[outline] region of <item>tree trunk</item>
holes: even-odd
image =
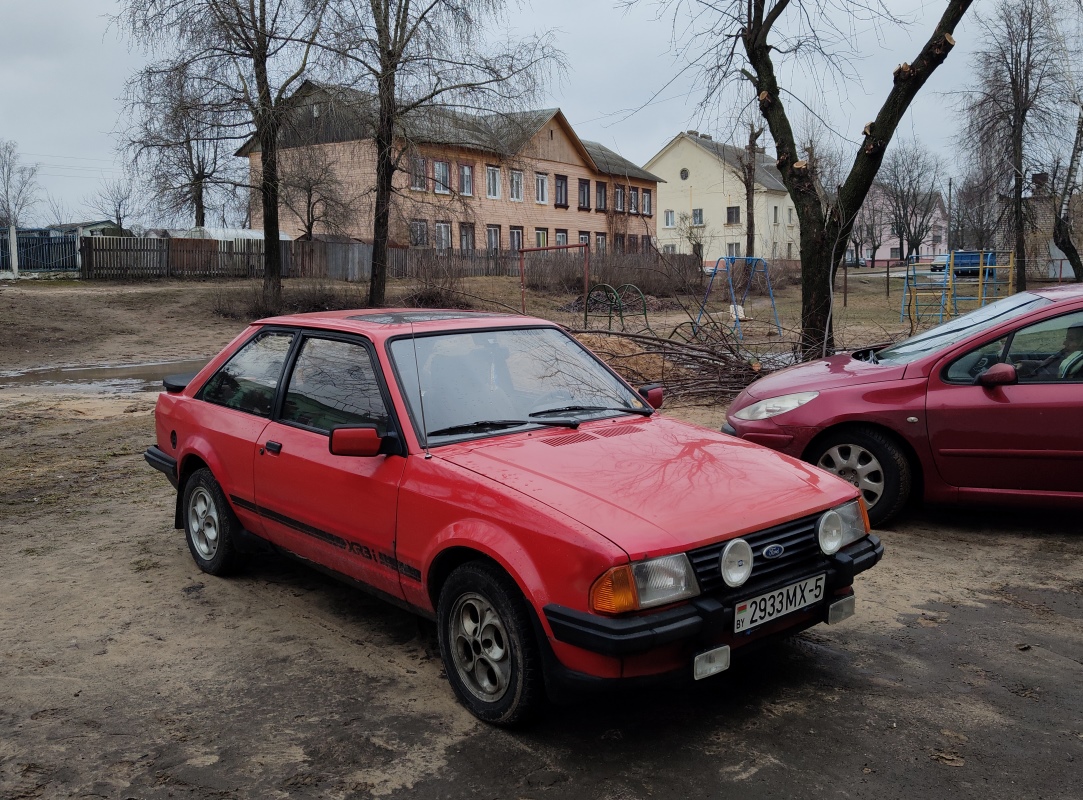
[[[369,305],[375,307],[383,306],[385,302],[388,267],[388,246],[390,238],[390,217],[394,170],[393,145],[395,114],[395,72],[387,69],[381,77],[378,87],[379,101],[379,115],[375,137],[376,155],[376,187],[372,262],[370,282]]]
[[[260,186],[263,216],[264,247],[265,251],[264,257],[265,269],[263,284],[263,301],[267,311],[276,312],[281,308],[282,288],[282,271],[279,218],[279,184],[277,142],[278,124],[269,113],[260,123],[258,134],[261,146],[261,156],[262,160]]]
[[[1072,240],[1070,231],[1067,221],[1061,215],[1058,210],[1054,214],[1053,239],[1056,246],[1064,253],[1072,268],[1075,282],[1083,281],[1083,263],[1077,248]]]
[[[193,202],[195,213],[195,227],[205,227],[205,218],[204,181],[201,179],[197,179],[194,184],[193,193]]]
[[[1013,192],[1013,215],[1016,286],[1016,291],[1020,292],[1026,290],[1026,260],[1023,197],[1023,186],[1024,182],[1023,161],[1022,123],[1019,123],[1013,133],[1013,171],[1014,175]]]

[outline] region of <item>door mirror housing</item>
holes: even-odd
[[[1018,375],[1015,367],[1010,364],[1004,363],[999,363],[993,365],[979,375],[977,381],[979,385],[989,388],[997,386],[1010,385],[1018,383]]]
[[[663,385],[659,383],[655,383],[642,386],[638,388],[638,392],[653,409],[660,409],[664,402],[664,389]]]
[[[329,450],[332,454],[341,456],[372,457],[379,455],[384,441],[374,426],[340,426],[331,429],[329,440]]]

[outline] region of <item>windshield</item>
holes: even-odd
[[[650,414],[650,407],[573,339],[558,329],[540,328],[461,332],[395,339],[390,346],[391,357],[416,430],[425,430],[429,445],[546,425],[576,426],[582,420],[623,413]]]
[[[929,353],[951,346],[967,337],[1051,303],[1051,300],[1030,293],[1022,292],[992,303],[875,353],[874,357],[875,363],[904,364],[910,363]]]

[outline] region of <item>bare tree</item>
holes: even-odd
[[[860,209],[855,220],[854,228],[858,230],[861,242],[866,244],[870,254],[870,262],[869,266],[875,268],[876,264],[876,254],[883,245],[887,226],[886,211],[880,199],[878,187],[874,187]]]
[[[279,242],[279,204],[280,184],[278,166],[279,132],[289,96],[308,72],[322,34],[328,0],[152,0],[121,0],[121,12],[115,19],[142,47],[156,55],[163,51],[167,54],[146,67],[132,80],[156,83],[160,76],[183,72],[188,76],[192,98],[198,102],[192,113],[215,120],[217,139],[236,142],[253,136],[261,153],[261,167],[256,178],[262,207],[265,250],[264,304],[272,308],[280,307],[282,263]]]
[[[973,0],[949,0],[932,34],[911,63],[904,63],[894,71],[893,84],[875,120],[865,126],[862,142],[847,176],[840,184],[837,203],[825,214],[807,160],[801,157],[775,66],[790,59],[812,59],[835,69],[844,73],[848,62],[838,50],[855,39],[845,27],[857,17],[876,18],[896,24],[886,0],[725,0],[701,4],[688,0],[663,0],[662,7],[689,18],[674,21],[674,30],[691,32],[676,43],[680,52],[692,67],[699,69],[706,103],[722,102],[724,92],[735,83],[752,82],[762,114],[774,140],[780,173],[796,208],[800,224],[802,272],[802,352],[811,357],[834,348],[831,321],[833,275],[857,214],[877,173],[887,147],[910,103],[955,45],[952,33]]]
[[[46,197],[47,219],[49,225],[61,226],[69,224],[74,221],[72,211],[65,201],[47,192]]]
[[[950,214],[949,224],[951,232],[950,241],[956,249],[968,248],[982,250],[995,248],[997,228],[1000,222],[998,195],[998,175],[990,169],[986,159],[978,159],[970,163],[955,193]]]
[[[746,205],[746,235],[745,256],[749,258],[754,257],[756,252],[755,198],[756,174],[762,148],[757,146],[757,141],[764,131],[763,125],[756,126],[754,122],[748,122],[749,134],[748,141],[739,159],[739,166],[738,177],[745,189]]]
[[[173,219],[189,218],[197,227],[205,227],[208,210],[221,209],[235,186],[248,183],[247,176],[241,174],[227,135],[223,139],[219,116],[208,108],[196,93],[196,84],[187,65],[182,64],[171,70],[142,72],[128,83],[127,116],[132,122],[124,134],[124,145],[133,173],[140,175],[160,214]]]
[[[351,194],[348,186],[339,176],[338,166],[329,155],[327,149],[318,145],[283,149],[280,156],[282,188],[281,199],[284,206],[300,220],[305,236],[310,239],[320,230],[327,233],[342,233],[349,228],[360,207],[359,199]]]
[[[1024,193],[1026,151],[1038,134],[1061,121],[1065,74],[1059,67],[1058,43],[1045,15],[1045,4],[1040,0],[999,0],[994,9],[978,20],[982,31],[982,41],[973,58],[977,81],[966,93],[964,140],[973,152],[998,155],[1005,168],[1000,172],[1010,174],[1012,206],[1011,228],[1013,233],[1016,265],[1016,285],[1019,290],[1026,289],[1026,265]]]
[[[679,238],[689,244],[690,252],[701,260],[706,258],[712,244],[718,237],[717,233],[713,228],[708,228],[701,222],[697,223],[690,214],[684,212],[677,214],[675,231]]]
[[[129,178],[105,180],[95,194],[88,196],[85,202],[87,207],[91,212],[99,214],[112,220],[118,228],[123,229],[125,221],[135,213],[137,199],[133,181]]]
[[[942,168],[939,158],[921,146],[916,140],[897,142],[887,155],[880,170],[879,181],[888,204],[892,228],[900,243],[900,256],[905,259],[920,252],[920,248],[931,232],[937,211],[942,207],[938,188]]]
[[[19,155],[17,142],[0,139],[0,227],[5,229],[11,226],[18,226],[25,222],[25,215],[37,204],[40,188],[37,182],[38,164],[23,164]]]
[[[333,4],[334,48],[344,64],[357,69],[357,84],[376,96],[375,132],[376,172],[373,237],[374,244],[369,303],[376,306],[384,304],[394,174],[408,145],[403,144],[405,118],[423,108],[482,111],[512,108],[535,97],[548,70],[561,64],[550,33],[519,40],[504,40],[479,36],[479,31],[500,18],[504,0],[343,0]]]

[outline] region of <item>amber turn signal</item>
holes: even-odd
[[[859,496],[859,505],[865,529],[866,534],[871,531],[871,525],[866,504],[862,496]]]
[[[610,569],[593,584],[590,593],[591,607],[596,613],[617,614],[635,610],[639,607],[638,595],[631,565],[624,565]]]

